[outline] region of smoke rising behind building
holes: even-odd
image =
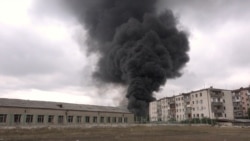
[[[57,1],[65,8],[76,17],[83,27],[87,30],[88,36],[87,40],[89,52],[94,53],[98,52],[101,56],[98,65],[98,69],[94,72],[93,76],[104,83],[111,83],[120,84],[128,87],[126,96],[128,99],[128,109],[138,116],[147,116],[149,103],[154,100],[153,93],[159,90],[160,86],[164,85],[168,79],[175,78],[181,76],[180,69],[188,62],[189,58],[187,52],[189,49],[189,45],[186,32],[177,30],[177,21],[171,10],[167,10],[161,14],[157,14],[155,6],[157,2],[156,0],[138,0],[134,1],[130,0],[74,0],[66,0],[62,1]]]

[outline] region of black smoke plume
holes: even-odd
[[[161,14],[157,14],[155,6],[158,0],[63,0],[63,5],[70,10],[87,31],[88,35],[89,51],[98,51],[101,55],[98,65],[98,69],[94,74],[95,77],[104,82],[122,84],[128,86],[126,97],[128,98],[128,109],[136,115],[139,116],[148,116],[148,111],[149,103],[155,99],[153,96],[153,92],[158,91],[161,85],[165,84],[167,79],[181,76],[180,69],[188,62],[189,58],[187,52],[189,49],[189,45],[186,33],[177,29],[177,22],[172,12],[168,10]]]

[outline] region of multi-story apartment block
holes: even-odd
[[[250,87],[245,87],[247,88],[242,88],[232,91],[233,95],[233,99],[234,113],[235,118],[239,118],[248,117],[248,108],[250,108]]]
[[[231,120],[234,119],[233,108],[232,94],[230,90],[215,89],[211,87],[211,88],[204,89],[196,91],[193,91],[189,93],[181,94],[176,96],[163,98],[157,101],[154,101],[150,106],[150,110],[154,108],[151,105],[158,105],[157,110],[156,109],[153,113],[155,118],[157,112],[158,116],[158,121],[167,121],[173,119],[180,121],[189,119],[194,118],[205,118],[205,117],[213,119],[227,119]],[[154,120],[152,118],[151,121],[156,121],[154,117]]]

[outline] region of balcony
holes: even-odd
[[[212,101],[211,106],[222,106],[223,104],[223,102],[213,102]]]
[[[192,110],[191,108],[186,108],[185,114],[189,114],[193,111]]]
[[[224,95],[223,91],[219,90],[212,89],[211,91],[210,89],[210,95],[211,97],[215,97],[220,98],[218,97],[223,97]]]
[[[184,98],[184,102],[190,102],[191,100],[191,98]]]
[[[169,104],[175,104],[175,101],[172,100],[167,103]]]
[[[219,109],[213,109],[211,110],[215,113],[223,113],[225,111],[221,108]]]
[[[233,102],[241,102],[241,101],[240,97],[239,99],[233,99]]]
[[[210,92],[210,96],[213,97],[219,98],[223,97],[223,93],[221,92]]]
[[[248,90],[247,95],[250,96],[250,92]]]

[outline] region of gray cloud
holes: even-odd
[[[249,10],[250,1],[246,0],[239,1],[231,0],[209,0],[205,1],[195,0],[162,0],[157,6],[162,10],[168,8],[172,9],[179,18],[180,26],[188,30],[190,34],[190,61],[182,71],[183,75],[179,79],[168,80],[166,85],[163,87],[161,92],[156,94],[158,98],[168,95],[177,94],[180,92],[185,92],[213,85],[219,87],[231,89],[249,85],[250,80],[246,80],[250,76],[248,72],[250,65],[249,47],[250,45],[250,30],[249,26],[250,18],[250,8]],[[7,92],[12,90],[27,89],[38,89],[50,91],[67,87],[76,87],[79,92],[89,94],[92,98],[99,97],[98,93],[107,93],[101,94],[101,98],[97,100],[101,103],[103,98],[104,100],[108,94],[112,95],[113,99],[119,99],[114,93],[123,92],[123,88],[111,85],[104,86],[99,84],[95,87],[96,82],[91,78],[92,73],[96,68],[95,64],[98,57],[94,56],[85,57],[87,51],[81,48],[83,53],[78,59],[76,53],[80,53],[76,44],[68,41],[51,41],[34,32],[36,24],[49,18],[58,18],[63,23],[76,22],[71,16],[65,16],[64,11],[60,14],[51,16],[47,14],[50,10],[55,10],[48,7],[45,11],[32,12],[33,19],[32,27],[16,27],[6,26],[0,23],[0,76],[2,83],[0,81],[0,88],[1,92]],[[109,105],[112,101],[106,100],[104,104]],[[58,7],[57,11],[61,11],[61,7]],[[85,42],[80,45],[85,46]]]
[[[231,89],[249,85],[250,81],[246,79],[250,76],[246,71],[249,70],[250,65],[249,64],[250,56],[248,55],[250,51],[250,40],[249,42],[250,30],[249,26],[250,18],[250,9],[248,8],[250,1],[246,0],[241,1],[241,2],[233,0],[220,0],[216,1],[212,0],[203,1],[197,0],[167,0],[169,1],[161,0],[158,5],[161,10],[168,8],[172,9],[176,15],[178,15],[181,26],[188,30],[190,34],[190,61],[185,69],[183,70],[184,74],[180,79],[170,80],[159,95],[163,95],[166,93],[171,96],[174,90],[180,92],[184,92],[188,89],[191,90],[203,88],[205,86],[207,87],[213,85],[216,87]]]
[[[28,88],[48,90],[55,89],[67,86],[79,86],[83,84],[82,78],[79,76],[83,68],[86,71],[91,71],[87,63],[84,62],[89,59],[86,57],[82,57],[78,50],[77,46],[72,39],[68,39],[68,41],[59,41],[61,42],[46,39],[34,31],[35,27],[29,28],[25,27],[21,28],[17,28],[9,26],[5,26],[1,25],[0,28],[2,32],[0,34],[0,76],[3,76],[5,79],[1,81],[11,82],[13,85],[0,85],[0,89],[30,89]],[[85,80],[90,77],[88,73],[86,73]],[[77,59],[77,53],[79,54]],[[79,60],[81,59],[87,59],[85,60]]]

